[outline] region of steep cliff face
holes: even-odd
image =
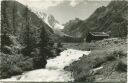
[[[38,16],[39,17],[47,24],[54,30],[64,29],[62,28],[65,26],[63,26],[57,21],[53,15],[46,14],[44,11],[39,11],[33,10]]]
[[[128,2],[126,1],[111,1],[109,5],[105,7],[103,6],[97,9],[96,10],[89,18],[83,21],[78,24],[78,22],[72,22],[67,24],[69,25],[65,25],[65,30],[67,29],[69,33],[70,32],[74,32],[72,33],[71,34],[71,35],[76,33],[79,32],[79,35],[86,36],[86,33],[89,31],[94,31],[98,32],[103,31],[108,33],[113,37],[126,37],[127,33],[128,17]],[[70,28],[67,28],[68,26]],[[75,26],[70,26],[73,25]]]

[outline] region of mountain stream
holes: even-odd
[[[13,77],[6,79],[1,80],[4,81],[22,81],[22,82],[24,81],[35,82],[33,81],[38,82],[65,82],[72,81],[74,80],[72,76],[72,73],[68,71],[65,71],[64,68],[65,66],[69,66],[72,62],[79,60],[79,58],[83,56],[84,55],[89,55],[90,51],[83,51],[71,49],[67,49],[60,53],[60,56],[58,56],[52,59],[48,59],[47,62],[46,68],[44,69],[40,69],[34,70],[27,72],[23,73],[22,75],[16,76],[11,76]]]

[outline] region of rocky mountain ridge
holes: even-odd
[[[110,34],[111,37],[126,37],[127,33],[128,19],[128,1],[122,1],[114,0],[116,1],[111,1],[106,7],[104,6],[97,8],[95,11],[89,18],[82,21],[81,20],[77,20],[77,23],[75,18],[75,20],[72,20],[72,22],[68,22],[66,25],[65,23],[64,32],[70,35],[73,35],[77,33],[78,37],[80,35],[84,37],[86,37],[86,34],[89,32],[105,32],[109,34]]]
[[[39,17],[46,23],[47,23],[51,28],[56,30],[57,29],[63,29],[63,26],[55,19],[53,15],[50,15],[44,12],[45,11],[35,11],[33,12],[37,12],[36,13],[38,16]]]

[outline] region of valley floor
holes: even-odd
[[[73,78],[74,76],[75,81],[88,81],[105,82],[120,82],[125,81],[126,83],[127,77],[127,44],[126,39],[122,39],[112,38],[111,39],[107,39],[95,42],[89,43],[65,43],[63,44],[65,48],[70,48],[82,50],[91,50],[91,54],[90,52],[89,56],[84,56],[80,58],[80,60],[74,62],[69,66],[65,67],[65,70],[70,71],[73,73]]]
[[[95,42],[89,43],[62,43],[64,48],[67,49],[60,53],[60,56],[58,56],[54,58],[49,59],[45,69],[40,69],[31,71],[24,73],[21,75],[7,79],[2,80],[5,81],[11,80],[17,81],[24,81],[22,80],[31,81],[37,81],[37,80],[42,82],[43,81],[51,82],[52,81],[60,81],[64,82],[73,81],[77,81],[81,82],[85,81],[106,82],[126,82],[127,78],[127,44],[126,39],[118,39],[114,38],[112,39],[107,39]],[[89,50],[91,51],[88,51]]]

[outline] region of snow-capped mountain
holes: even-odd
[[[60,36],[61,37],[65,35],[67,35],[61,31],[64,27],[65,26],[63,26],[55,19],[53,15],[49,15],[45,13],[43,12],[45,11],[35,11],[33,12],[37,12],[36,13],[38,16],[39,17],[48,25],[51,27],[55,34]]]
[[[63,29],[65,27],[60,24],[59,23],[54,17],[54,16],[47,14],[42,11],[36,11],[36,14],[46,23],[54,30],[58,29],[56,30],[61,29]]]
[[[35,13],[36,13],[36,15],[44,21],[54,32],[54,37],[60,37],[69,36],[63,32],[62,33],[62,29],[65,27],[63,26],[55,19],[53,15],[46,14],[45,11],[38,11],[32,8],[31,7],[31,11]]]

